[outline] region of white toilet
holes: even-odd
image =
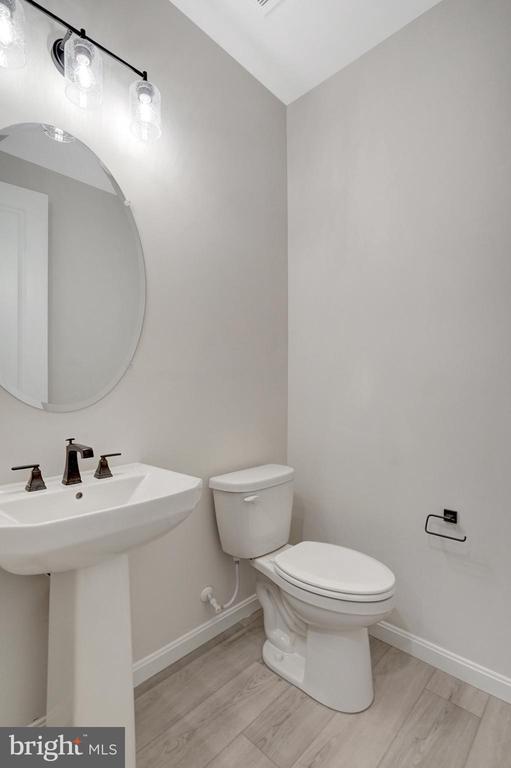
[[[217,521],[223,550],[235,558],[249,559],[257,572],[257,595],[263,608],[266,639],[263,649],[263,658],[268,667],[321,703],[337,711],[352,713],[366,709],[373,701],[373,685],[368,634],[368,627],[387,617],[394,605],[395,577],[387,567],[371,557],[350,549],[326,543],[305,542],[292,546],[288,544],[292,509],[294,469],[278,465],[264,465],[211,478],[209,485],[213,489]]]

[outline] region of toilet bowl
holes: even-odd
[[[359,712],[370,706],[374,697],[368,632],[368,628],[388,616],[394,605],[395,577],[387,567],[372,557],[341,546],[318,542],[304,542],[294,545],[288,544],[293,496],[293,469],[277,465],[266,465],[212,478],[209,483],[214,492],[216,516],[223,550],[235,557],[249,559],[256,572],[256,591],[263,610],[266,639],[263,648],[263,660],[269,668],[316,700],[335,710],[350,713]]]
[[[304,542],[293,547],[287,546],[275,552],[251,561],[257,572],[256,581],[257,596],[263,608],[266,639],[263,649],[263,659],[268,666],[284,678],[330,708],[344,712],[359,712],[370,706],[374,697],[368,633],[368,627],[382,620],[390,614],[394,604],[394,577],[386,567],[362,554],[342,547],[314,542]],[[360,556],[360,566],[371,566],[375,572],[381,566],[379,587],[375,584],[371,588],[379,591],[343,592],[311,583],[313,571],[309,565],[306,575],[308,580],[300,582],[299,562],[322,553],[326,559],[318,565],[316,582],[321,583],[322,566],[337,564],[339,587],[344,578],[346,585],[349,581],[349,567],[353,567]],[[278,566],[282,561],[289,562],[291,556],[296,565],[291,575]]]

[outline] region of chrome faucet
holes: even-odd
[[[63,485],[68,485],[77,484],[82,482],[78,464],[78,452],[82,458],[92,458],[94,453],[92,448],[78,443],[74,443],[75,437],[67,439],[68,444],[66,447],[66,461],[64,473],[62,481]]]

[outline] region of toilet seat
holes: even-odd
[[[395,589],[395,578],[393,573],[384,565],[370,556],[341,546],[317,542],[303,542],[279,552],[272,560],[275,571],[282,579],[306,591],[337,600],[360,602],[377,602],[386,600],[393,596]]]

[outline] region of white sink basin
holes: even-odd
[[[113,478],[96,480],[92,473],[83,473],[81,485],[63,486],[60,477],[47,480],[47,490],[27,493],[23,484],[0,486],[0,567],[20,575],[51,573],[47,703],[46,722],[48,726],[120,726],[125,728],[125,768],[136,768],[134,716],[128,550],[166,533],[183,521],[199,502],[202,485],[201,479],[142,464],[112,467]],[[157,610],[166,610],[160,599]]]
[[[113,478],[97,480],[91,472],[82,474],[82,484],[64,487],[60,477],[47,480],[47,491],[27,493],[22,483],[0,487],[0,566],[13,573],[26,575],[74,570],[90,566],[151,540],[169,531],[185,519],[195,507],[200,497],[202,484],[201,479],[142,464],[131,464],[113,468]]]

